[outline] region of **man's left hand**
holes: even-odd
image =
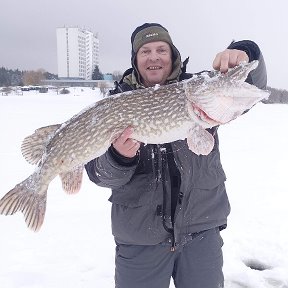
[[[218,53],[215,58],[213,62],[213,68],[225,74],[228,70],[228,68],[232,68],[240,64],[240,62],[245,62],[243,61],[249,62],[249,58],[245,51],[234,49],[227,49],[223,51]]]

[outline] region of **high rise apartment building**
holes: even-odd
[[[99,41],[96,35],[90,31],[76,27],[65,27],[61,28],[57,28],[56,32],[57,36],[57,53],[58,75],[59,78],[75,78],[79,79],[92,80],[92,74],[96,65],[99,66]]]

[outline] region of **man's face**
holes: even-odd
[[[152,42],[145,44],[139,49],[137,53],[136,58],[137,67],[141,77],[142,82],[145,87],[149,87],[153,86],[157,84],[165,84],[167,77],[171,74],[172,70],[172,51],[170,46],[168,43],[161,41]]]

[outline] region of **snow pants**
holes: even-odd
[[[132,245],[127,245],[119,244],[116,246],[115,269],[115,288],[169,288],[171,277],[173,277],[175,288],[220,288],[224,287],[224,279],[222,270],[223,264],[223,256],[222,251],[223,241],[220,235],[219,229],[215,228],[198,233],[190,234],[186,239],[174,252],[170,252],[171,243],[167,242],[152,246]]]

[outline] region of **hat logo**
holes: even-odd
[[[152,37],[160,35],[159,34],[155,32],[155,33],[146,34],[145,37],[147,38]]]

